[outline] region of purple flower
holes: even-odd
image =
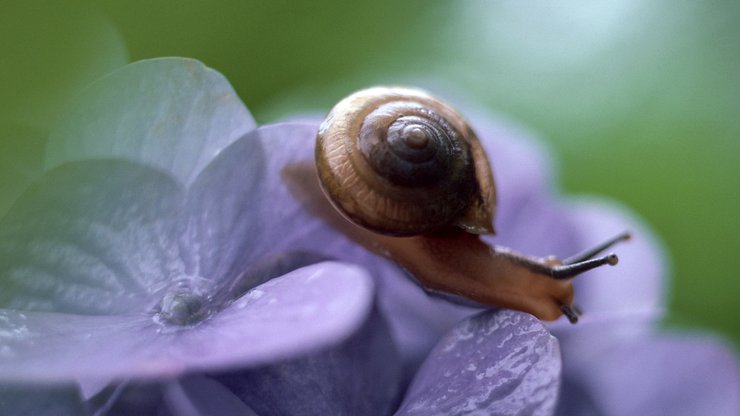
[[[650,233],[639,231],[643,237],[620,250],[620,273],[616,275],[610,271],[595,271],[593,276],[576,283],[576,289],[588,313],[577,326],[551,325],[551,331],[559,339],[563,354],[564,377],[558,415],[587,415],[594,414],[617,415],[651,414],[696,415],[700,414],[733,415],[740,413],[740,368],[732,350],[721,341],[712,337],[661,330],[657,326],[664,311],[665,270],[654,242],[649,240]],[[574,230],[586,245],[594,243],[626,222],[640,223],[623,209],[591,201],[570,204],[570,214],[574,220]]]
[[[0,414],[369,414],[553,414],[561,385],[561,348],[564,357],[561,410],[590,407],[608,415],[643,409],[630,397],[620,402],[616,396],[632,393],[621,380],[623,361],[588,361],[590,351],[613,351],[652,362],[657,352],[680,353],[686,345],[650,335],[652,313],[660,305],[657,254],[639,237],[612,276],[584,276],[577,298],[587,311],[583,326],[552,329],[562,336],[563,348],[539,321],[521,312],[468,309],[428,295],[392,263],[366,251],[313,214],[295,169],[311,163],[318,121],[290,122],[258,127],[222,76],[194,61],[170,58],[133,63],[95,83],[78,98],[50,138],[46,156],[47,173],[24,193],[0,224]],[[501,198],[496,241],[533,254],[569,255],[603,237],[612,226],[631,227],[632,220],[615,219],[609,208],[587,203],[563,207],[549,192],[547,159],[526,140],[497,124],[478,123],[476,127],[491,157]],[[713,354],[705,367],[684,369],[687,378],[725,370],[717,385],[728,389],[738,385],[734,358],[712,343]],[[620,303],[603,294],[615,281],[632,283]],[[666,387],[653,378],[640,391],[647,396]],[[662,408],[670,398],[661,396],[648,404]],[[599,363],[591,373],[582,367]],[[650,235],[634,227],[637,236]]]
[[[581,247],[591,247],[627,229],[632,231],[633,239],[618,248],[620,260],[618,267],[594,269],[586,276],[575,280],[576,301],[585,312],[577,325],[571,325],[562,319],[547,326],[560,342],[563,362],[562,382],[557,415],[625,415],[646,414],[697,415],[701,414],[734,415],[740,413],[740,368],[731,348],[712,336],[662,331],[657,327],[665,309],[666,266],[663,261],[665,257],[648,227],[626,209],[614,203],[588,197],[556,203],[550,194],[552,173],[545,150],[524,139],[527,134],[492,122],[489,117],[476,117],[474,125],[486,144],[494,166],[500,198],[499,235],[493,241],[539,255],[550,253],[563,256]],[[495,137],[519,137],[519,143],[503,146]],[[548,238],[530,239],[527,235],[544,235]]]
[[[389,414],[400,407],[404,413],[445,413],[453,409],[534,409],[547,414],[556,402],[560,365],[558,344],[537,319],[519,312],[486,312],[461,322],[428,354],[440,337],[471,311],[429,297],[394,265],[365,251],[309,213],[285,178],[285,168],[312,160],[316,122],[285,123],[258,128],[223,77],[192,60],[161,59],[132,64],[91,85],[75,102],[50,138],[46,156],[46,173],[21,196],[0,223],[0,408],[3,414],[128,413],[149,414]],[[425,363],[407,394],[405,388],[423,359]]]

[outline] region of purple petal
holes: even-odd
[[[548,415],[554,410],[560,378],[560,354],[557,341],[547,331],[538,320],[527,314],[511,311],[487,311],[463,321],[437,345],[419,371],[396,415],[449,415],[453,414],[520,415]]]
[[[585,312],[583,318],[584,322],[591,319],[622,319],[633,320],[639,317],[647,322],[659,317],[664,310],[665,298],[664,284],[665,274],[665,256],[654,234],[634,214],[612,202],[583,199],[569,204],[568,211],[570,215],[581,246],[587,248],[604,241],[624,231],[629,231],[633,234],[630,240],[617,246],[612,250],[619,255],[619,264],[615,267],[604,267],[596,269],[575,280],[576,296],[577,302]]]
[[[493,243],[507,246],[524,253],[537,256],[555,255],[562,257],[571,255],[585,248],[578,246],[568,214],[553,197],[556,174],[553,169],[549,150],[522,129],[501,120],[492,121],[490,114],[485,116],[473,116],[473,126],[487,153],[492,166],[497,192],[497,208],[494,223],[497,233],[495,237],[488,240]]]
[[[521,127],[511,122],[496,118],[490,113],[482,114],[475,112],[471,115],[471,124],[486,151],[494,171],[494,178],[497,180],[497,188],[501,188],[497,195],[502,198],[509,198],[513,200],[520,197],[524,194],[548,194],[552,190],[555,176],[552,164],[551,151],[546,148],[543,143]],[[499,175],[503,175],[501,183],[498,183]]]
[[[580,357],[570,357],[580,352],[564,350],[565,381],[558,413],[564,415],[590,414],[627,415],[736,415],[740,413],[740,369],[736,357],[723,345],[711,339],[672,335],[664,336],[656,335],[625,343],[614,342],[611,347],[598,355],[589,354],[590,359],[585,360]],[[570,358],[581,363],[577,368],[569,368]]]
[[[262,144],[267,161],[264,187],[272,191],[266,197],[268,202],[261,206],[260,217],[265,218],[267,231],[277,230],[276,234],[285,236],[278,244],[283,247],[298,248],[322,248],[326,245],[331,246],[322,251],[329,253],[341,253],[336,245],[346,246],[345,241],[338,241],[336,237],[344,237],[339,240],[347,239],[341,234],[328,228],[324,220],[315,216],[303,205],[299,195],[292,191],[287,176],[289,171],[296,166],[314,166],[315,142],[319,123],[305,123],[286,123],[267,126],[259,131],[257,136]],[[305,175],[315,175],[314,171],[307,170]]]
[[[268,202],[263,199],[270,188],[261,187],[265,173],[265,158],[255,130],[231,145],[209,164],[195,180],[189,190],[182,220],[183,231],[180,242],[180,248],[189,273],[217,281],[230,282],[257,260],[262,247],[270,247],[283,236],[275,235],[273,239],[267,239],[261,226],[263,222],[261,206]]]
[[[481,310],[464,306],[429,294],[415,280],[396,265],[387,260],[375,261],[376,265],[371,268],[378,282],[378,303],[383,313],[388,319],[391,330],[403,360],[405,385],[410,382],[417,370],[439,339],[461,320]]]
[[[345,415],[369,416],[389,414],[395,405],[400,391],[401,371],[399,358],[386,324],[380,315],[375,311],[364,325],[349,338],[340,344],[304,357],[261,368],[218,375],[218,379],[222,381],[260,415]]]
[[[179,269],[172,237],[175,231],[173,215],[179,211],[183,197],[182,190],[168,177],[154,170],[125,162],[102,161],[69,164],[50,172],[24,194],[0,224],[0,280],[3,290],[0,294],[0,307],[88,314],[97,314],[139,311],[152,306],[150,295],[163,288]]]
[[[369,317],[373,300],[373,288],[369,276],[359,268],[337,263],[323,263],[300,269],[258,287],[222,311],[193,326],[178,326],[163,322],[154,312],[109,316],[90,316],[55,313],[0,310],[0,379],[31,382],[88,379],[160,377],[175,377],[187,371],[206,370],[258,366],[298,357],[338,343],[357,331]]]
[[[294,198],[282,178],[282,169],[297,160],[310,160],[316,127],[303,125],[274,125],[260,128],[249,133],[224,150],[198,177],[189,190],[183,217],[184,230],[180,243],[180,249],[189,273],[218,281],[219,286],[230,285],[249,289],[269,277],[257,270],[270,264],[285,263],[285,259],[309,258],[322,259],[335,257],[334,242],[340,235],[329,230],[320,219],[309,214]]]
[[[180,339],[178,347],[189,359],[196,360],[206,365],[227,368],[232,365],[253,366],[293,358],[337,343],[357,330],[369,316],[374,296],[372,281],[365,271],[357,267],[339,263],[325,262],[299,269],[255,288],[212,319],[188,332],[187,336]]]
[[[93,83],[73,102],[50,138],[47,153],[47,167],[53,167],[69,161],[99,158],[118,158],[151,165],[170,173],[183,184],[188,185],[206,165],[225,147],[255,127],[255,122],[226,79],[215,71],[192,59],[174,58],[159,58],[130,64]]]
[[[663,254],[652,232],[627,210],[609,202],[593,200],[583,200],[564,204],[552,198],[551,191],[554,175],[547,156],[547,150],[530,138],[527,133],[505,124],[489,122],[490,118],[476,117],[474,126],[489,154],[494,170],[499,200],[496,222],[497,236],[489,239],[492,243],[505,245],[526,253],[540,256],[555,255],[564,258],[596,245],[625,231],[631,231],[634,239],[613,248],[620,258],[619,266],[599,268],[576,280],[576,302],[586,313],[585,320],[595,317],[640,316],[651,319],[661,314],[664,302],[663,283],[664,273]]]
[[[3,347],[0,353],[0,378],[9,381],[34,382],[57,382],[74,380],[78,378],[91,378],[100,379],[127,375],[129,371],[133,374],[141,371],[138,367],[156,364],[153,360],[143,361],[147,356],[158,353],[155,343],[158,338],[150,316],[94,316],[44,312],[23,312],[12,310],[0,310],[0,335]],[[156,369],[152,368],[147,373],[156,373]]]

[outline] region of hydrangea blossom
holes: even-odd
[[[223,77],[195,61],[170,58],[134,63],[96,82],[80,96],[50,138],[46,156],[47,173],[24,193],[0,223],[0,407],[2,414],[346,414],[553,414],[561,382],[561,352],[558,342],[539,321],[521,312],[491,310],[482,312],[430,297],[394,264],[369,253],[311,213],[304,195],[296,190],[288,168],[311,162],[318,121],[289,122],[258,127]],[[648,314],[659,306],[659,275],[649,243],[637,241],[623,262],[637,264],[626,272],[645,296],[625,304],[603,301],[603,281],[612,282],[620,276],[588,276],[579,298],[595,320],[573,329],[552,327],[564,339],[564,395],[560,409],[585,409],[586,404],[605,414],[627,414],[646,402],[658,408],[670,404],[666,395],[655,401],[610,401],[628,390],[616,364],[604,359],[597,371],[587,372],[588,354],[578,361],[591,336],[615,342],[595,351],[639,340],[639,356],[649,361],[659,349],[667,360],[684,351],[685,344],[651,338]],[[517,140],[498,124],[479,123],[476,127],[491,156],[501,194],[498,241],[535,254],[569,254],[601,237],[616,222],[612,211],[587,202],[567,209],[550,196],[546,158],[525,140]],[[737,388],[737,368],[733,357],[712,343],[706,369],[685,368],[684,375],[700,377],[710,371],[727,375],[713,387]],[[660,379],[645,384],[645,393],[664,391]],[[578,388],[589,401],[573,400],[573,388]],[[619,334],[637,328],[640,335],[628,339]],[[727,410],[738,404],[725,396]],[[609,338],[601,332],[613,327]]]
[[[645,224],[627,209],[611,201],[587,197],[554,202],[551,194],[553,173],[546,149],[528,139],[529,133],[473,111],[475,127],[486,141],[496,173],[501,203],[499,233],[492,241],[542,255],[549,253],[563,256],[581,247],[591,247],[627,229],[632,230],[633,238],[618,248],[620,260],[618,267],[593,269],[588,276],[575,280],[576,300],[585,313],[576,326],[560,320],[547,326],[560,342],[563,361],[562,385],[556,415],[623,415],[646,414],[695,415],[699,414],[734,415],[740,411],[740,368],[732,350],[714,336],[672,333],[659,330],[658,325],[665,311],[667,267],[660,243]],[[517,137],[517,141],[502,147],[495,137]],[[532,234],[548,236],[540,239],[529,238]]]

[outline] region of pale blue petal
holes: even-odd
[[[0,222],[0,285],[4,288],[0,295],[0,307],[86,314],[100,314],[142,312],[153,305],[153,294],[174,283],[175,278],[182,274],[177,255],[174,237],[176,217],[183,200],[183,191],[171,178],[150,168],[119,161],[89,161],[65,165],[50,172],[30,188]]]
[[[151,165],[171,174],[183,184],[188,185],[208,163],[223,149],[257,125],[224,76],[195,60],[180,58],[159,58],[130,64],[96,81],[72,102],[51,135],[47,152],[46,166],[50,168],[69,161],[99,158],[118,158]]]

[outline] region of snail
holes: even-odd
[[[530,313],[544,320],[554,320],[564,314],[573,323],[578,322],[579,310],[573,304],[572,277],[602,265],[615,265],[618,260],[616,254],[594,257],[616,243],[629,238],[628,232],[621,234],[599,246],[563,262],[553,257],[541,258],[524,255],[503,247],[489,245],[479,237],[483,234],[492,234],[496,203],[495,185],[489,160],[474,131],[456,110],[423,90],[398,87],[374,87],[356,92],[340,101],[329,113],[321,125],[316,137],[315,160],[319,181],[324,194],[338,212],[356,226],[352,234],[368,248],[396,262],[410,273],[428,290],[458,295],[488,306],[510,308]]]

